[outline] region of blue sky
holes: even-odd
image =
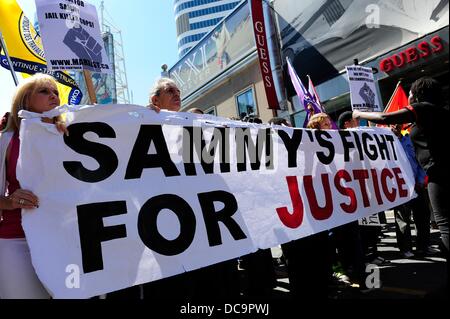
[[[166,64],[170,66],[178,61],[176,34],[176,29],[173,11],[173,0],[130,0],[126,1],[116,0],[105,0],[104,4],[107,11],[115,26],[122,31],[128,85],[133,94],[133,100],[134,104],[146,105],[148,100],[148,94],[153,82],[160,76],[161,65]],[[14,84],[9,71],[0,67],[0,116],[9,111],[12,94],[14,90]],[[25,13],[32,21],[35,16],[35,0],[17,0]],[[100,17],[100,6],[101,0],[88,0],[87,2],[96,5]]]

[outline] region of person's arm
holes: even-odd
[[[0,210],[11,210],[19,208],[22,209],[33,209],[39,207],[39,201],[36,195],[29,191],[21,189],[17,189],[13,194],[6,196],[0,196]]]
[[[413,112],[405,108],[398,111],[392,113],[374,112],[369,112],[353,111],[353,119],[364,119],[372,122],[378,124],[402,124],[414,122],[416,120]]]
[[[159,107],[152,104],[149,104],[147,107],[147,108],[152,110],[159,114],[161,112],[161,108],[159,108]]]
[[[64,118],[61,116],[56,116],[58,117],[53,118],[53,122],[55,125],[57,130],[61,133],[67,135],[65,136],[69,136],[69,132],[66,125]]]

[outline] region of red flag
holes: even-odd
[[[393,95],[384,111],[386,113],[392,113],[400,110],[406,107],[409,103],[408,98],[404,90],[399,82]]]
[[[389,102],[384,111],[384,113],[392,113],[400,110],[406,107],[409,103],[408,97],[405,92],[401,85],[401,82],[398,82],[397,86]],[[402,126],[402,131],[407,130],[409,127],[408,123]],[[378,127],[386,127],[388,126],[384,125],[379,124]]]

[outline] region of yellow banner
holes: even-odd
[[[21,72],[24,77],[27,74],[42,73],[46,73],[54,76],[58,83],[62,103],[66,104],[79,104],[83,95],[76,82],[65,72],[51,72],[47,70],[44,51],[40,36],[33,26],[30,20],[24,14],[16,0],[0,0],[0,28],[7,47],[8,52],[16,72]],[[4,56],[4,52],[0,51],[0,65],[9,70],[9,66]]]
[[[35,30],[29,19],[24,14],[16,0],[0,0],[0,29],[7,45],[8,51],[11,57],[19,58],[30,62],[45,63],[45,57],[43,48],[40,37]]]

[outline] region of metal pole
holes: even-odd
[[[105,25],[104,18],[104,1],[101,1],[100,10],[101,32],[105,32],[105,30],[104,23]]]
[[[83,73],[86,85],[87,88],[90,101],[91,104],[97,104],[96,92],[93,83],[91,73],[87,70],[83,70]]]
[[[6,44],[3,38],[1,31],[0,32],[0,47],[3,48],[6,57],[8,62],[10,71],[16,86],[18,86],[19,82],[16,73],[15,75],[14,67],[7,50]]]
[[[385,108],[383,111],[384,112],[385,112],[387,108],[391,103],[397,92],[398,89],[399,91],[399,87],[401,83],[401,80],[399,81],[398,82],[394,91],[394,92],[390,98],[390,99]]]

